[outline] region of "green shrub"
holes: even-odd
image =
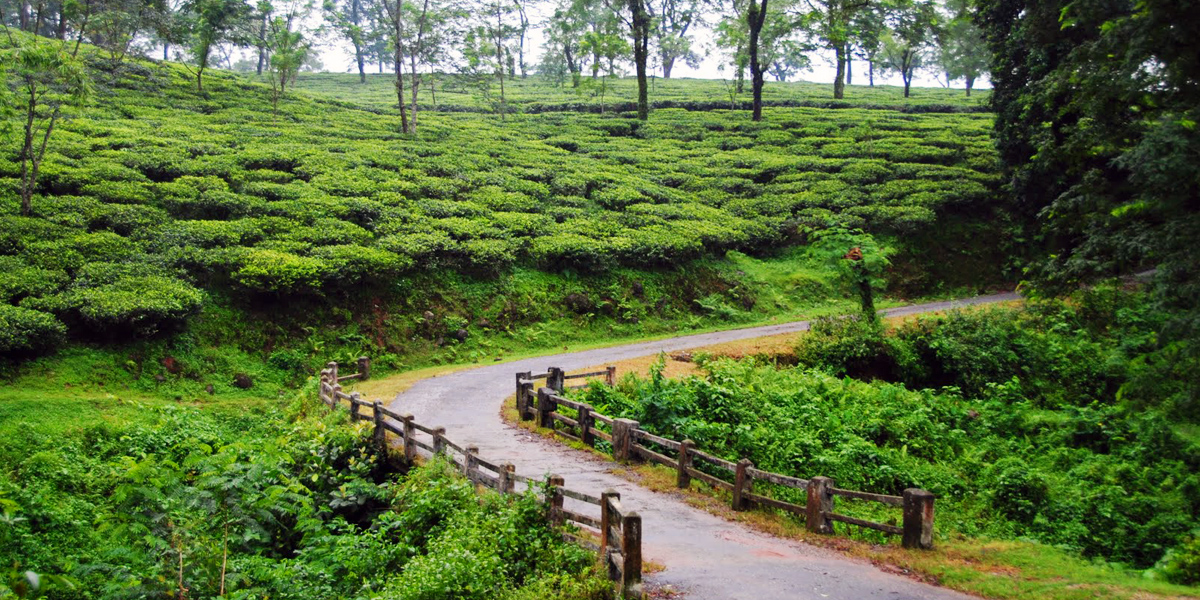
[[[239,264],[231,275],[237,283],[253,290],[268,292],[296,292],[305,290],[314,291],[319,288],[321,280],[329,270],[329,265],[326,261],[316,258],[299,256],[286,251],[257,248],[249,248],[242,251],[239,256]]]
[[[63,340],[66,332],[65,326],[52,315],[39,311],[0,303],[0,355],[13,355],[41,351],[53,348]]]

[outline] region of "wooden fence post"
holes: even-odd
[[[439,454],[445,452],[446,445],[445,444],[445,427],[437,427],[433,429],[433,450],[434,454]]]
[[[595,437],[593,433],[593,426],[592,407],[587,404],[581,404],[578,409],[577,419],[580,431],[580,441],[584,444],[590,446],[595,446]]]
[[[565,373],[562,368],[554,367],[549,367],[546,387],[549,387],[557,393],[561,393],[564,391],[565,383]]]
[[[360,382],[368,379],[370,374],[370,359],[367,357],[359,357],[357,360],[357,365]]]
[[[906,548],[930,549],[933,547],[934,495],[926,490],[914,488],[908,488],[903,491],[903,524],[902,545]]]
[[[608,535],[613,523],[610,507],[610,502],[620,499],[620,494],[610,487],[601,494],[601,524],[600,531],[601,539],[600,541],[601,551],[605,553],[606,563],[608,550],[612,548],[613,542]]]
[[[374,438],[381,456],[386,460],[387,454],[386,429],[384,428],[382,406],[381,400],[375,400],[373,406]]]
[[[514,481],[513,476],[515,472],[515,466],[511,463],[503,463],[500,469],[498,491],[502,494],[512,494],[514,491]]]
[[[466,447],[464,454],[463,473],[469,480],[474,482],[475,480],[472,475],[471,471],[476,468],[477,464],[476,460],[479,452],[478,446],[474,445],[470,445]]]
[[[633,441],[634,432],[640,425],[638,421],[622,418],[618,418],[613,420],[612,431],[612,442],[614,459],[618,461],[628,461],[634,459],[633,450]]]
[[[340,401],[339,394],[342,393],[342,386],[336,382],[335,378],[335,382],[332,386],[331,392],[331,396],[332,402],[331,409],[336,408],[339,404]]]
[[[821,476],[810,478],[807,488],[806,521],[806,528],[811,532],[825,534],[830,534],[834,533],[832,520],[827,516],[833,512],[833,493],[834,483],[832,479]]]
[[[679,452],[677,466],[677,487],[685,489],[690,487],[691,477],[687,470],[692,467],[692,459],[690,452],[695,445],[693,441],[689,439],[681,442]]]
[[[405,459],[410,465],[415,461],[417,449],[414,438],[415,434],[414,417],[411,413],[402,415],[403,427],[403,451]]]
[[[738,461],[736,465],[734,486],[733,491],[732,508],[736,511],[742,511],[748,509],[750,505],[750,500],[745,496],[752,490],[752,479],[748,473],[748,469],[754,465],[749,459],[742,458]]]
[[[615,365],[611,365],[606,368],[606,372],[605,381],[607,386],[611,387],[615,386],[616,367]]]
[[[551,398],[552,390],[546,387],[543,387],[538,389],[538,400],[537,413],[538,415],[537,426],[544,428],[554,429],[554,421],[550,415],[556,408],[556,403]]]
[[[564,484],[564,477],[557,475],[551,475],[548,481],[550,488],[549,492],[550,510],[550,520],[555,527],[564,525],[564,518],[563,509],[564,497],[561,490]]]
[[[331,361],[326,364],[326,368],[330,370],[331,383],[336,385],[338,377],[338,363]]]
[[[621,550],[623,559],[622,580],[622,591],[626,597],[635,598],[641,598],[642,561],[641,550],[642,525],[640,515],[632,511],[622,517],[622,546]]]
[[[353,392],[349,395],[351,396],[350,405],[350,413],[351,411],[350,419],[352,423],[360,419],[360,406],[358,401],[361,400],[361,394],[358,392]]]
[[[516,373],[515,379],[516,389],[515,393],[516,405],[520,420],[525,421],[530,419],[529,401],[530,397],[526,395],[527,391],[525,381],[530,379],[532,374],[531,372]],[[530,388],[533,384],[529,384]]]

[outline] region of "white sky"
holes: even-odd
[[[673,68],[672,76],[711,79],[732,79],[735,75],[727,60],[713,43],[713,32],[710,26],[692,27],[693,49],[703,58],[697,68],[693,68],[678,61]],[[326,72],[350,72],[355,69],[352,50],[345,40],[332,37],[317,48]],[[534,25],[526,35],[526,61],[531,72],[541,58],[544,37],[539,24],[549,12],[547,3],[542,2],[530,11],[530,18]],[[799,74],[792,79],[823,83],[832,83],[835,73],[831,52],[824,51],[813,54],[811,70]],[[864,86],[867,82],[867,66],[865,62],[855,61],[852,66],[852,84]],[[945,87],[930,72],[919,72],[913,82],[913,87]],[[875,78],[876,84],[903,85],[899,75],[884,76],[877,72]],[[977,88],[986,89],[991,85],[983,78],[975,83]],[[715,23],[720,16],[714,13],[706,17],[707,21]],[[954,82],[953,87],[961,89],[963,84],[962,80]],[[629,63],[624,74],[631,74],[633,69]],[[369,67],[368,72],[378,71]],[[768,75],[768,86],[772,80]]]

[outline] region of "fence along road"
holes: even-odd
[[[807,330],[810,323],[802,321],[778,325],[694,335],[490,365],[423,380],[397,396],[390,406],[393,411],[412,414],[421,422],[445,427],[447,435],[477,445],[480,453],[498,462],[513,463],[518,471],[533,476],[552,473],[563,477],[566,486],[576,489],[617,489],[623,501],[636,506],[642,518],[644,558],[664,564],[667,570],[644,577],[648,584],[670,585],[696,599],[805,600],[885,598],[891,600],[916,599],[964,599],[970,596],[884,572],[871,565],[821,548],[760,533],[702,511],[668,495],[652,492],[611,473],[617,464],[505,424],[499,416],[503,402],[513,391],[513,372],[539,372],[552,365],[571,370],[658,353],[694,348],[723,342]],[[886,316],[902,316],[1019,299],[1017,294],[1008,293],[884,310]]]

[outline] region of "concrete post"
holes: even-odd
[[[612,442],[614,459],[618,461],[629,461],[635,458],[633,451],[634,431],[640,426],[639,422],[631,419],[618,418],[613,420],[612,433]]]
[[[549,387],[557,393],[561,393],[564,391],[565,383],[565,373],[562,368],[554,367],[549,367],[546,387]]]
[[[580,430],[580,441],[584,444],[590,446],[595,446],[595,437],[593,433],[593,427],[592,406],[583,403],[578,409],[577,418]]]
[[[834,483],[832,479],[826,477],[818,476],[810,479],[807,489],[806,526],[809,532],[825,534],[830,534],[834,533],[832,520],[827,516],[833,512],[833,493]]]
[[[537,422],[538,426],[543,428],[554,429],[554,422],[550,415],[557,407],[555,402],[551,400],[552,390],[546,387],[538,389],[538,403],[537,410],[538,418]]]
[[[412,466],[416,457],[417,448],[415,444],[415,435],[414,416],[411,414],[406,414],[402,416],[403,426],[403,450],[405,461]]]
[[[357,360],[357,367],[360,381],[364,381],[368,379],[370,374],[370,359],[367,357],[359,357]]]
[[[551,523],[556,527],[564,525],[565,520],[563,509],[564,497],[560,489],[564,486],[564,477],[557,475],[551,475],[549,478],[549,486],[550,515]]]
[[[903,491],[903,524],[902,545],[906,548],[930,549],[933,547],[934,495],[926,490],[914,488],[910,488]]]
[[[685,489],[690,487],[691,477],[687,470],[692,467],[692,458],[690,452],[695,445],[692,440],[685,440],[681,442],[678,459],[677,468],[677,487]]]
[[[748,473],[748,469],[754,465],[749,459],[743,459],[737,461],[735,472],[735,480],[733,489],[732,508],[736,511],[742,511],[748,509],[750,505],[750,501],[746,494],[751,491],[752,485],[752,479]]]

